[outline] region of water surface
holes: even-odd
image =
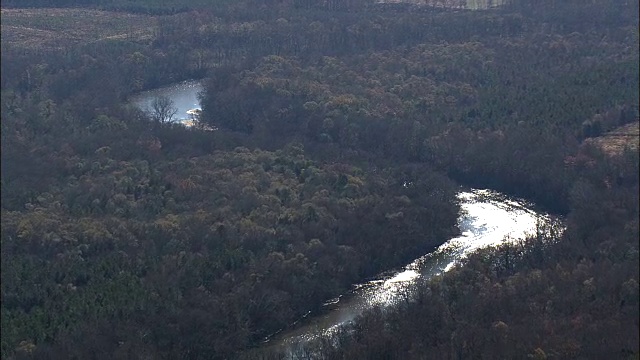
[[[167,97],[174,101],[174,105],[178,110],[172,121],[180,121],[189,119],[192,117],[186,112],[192,109],[200,108],[200,103],[198,99],[198,93],[204,89],[200,81],[186,81],[183,82],[139,93],[131,98],[131,103],[137,106],[144,111],[150,109],[151,105],[155,98],[162,96]]]
[[[342,326],[352,321],[366,310],[376,306],[391,306],[400,301],[405,301],[411,286],[420,278],[430,278],[447,271],[471,253],[481,248],[499,245],[503,243],[523,240],[529,235],[535,235],[538,225],[553,222],[552,218],[547,214],[535,212],[525,201],[511,199],[499,193],[488,190],[461,191],[458,195],[461,203],[461,212],[458,219],[458,226],[462,234],[447,241],[435,251],[418,258],[403,268],[381,274],[373,280],[354,285],[350,292],[325,304],[327,310],[325,314],[302,320],[300,325],[277,335],[268,342],[269,346],[274,346],[289,353],[291,358],[296,358],[293,354],[298,347],[319,334],[331,334]]]

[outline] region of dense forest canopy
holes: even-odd
[[[229,1],[137,0],[3,1],[1,56],[1,295],[1,357],[11,359],[163,358],[210,359],[282,357],[258,347],[260,341],[345,291],[351,283],[422,255],[456,234],[457,184],[490,188],[526,198],[566,218],[566,230],[515,245],[482,251],[437,281],[418,285],[419,301],[387,311],[373,310],[333,340],[308,344],[308,355],[328,359],[375,358],[636,358],[638,354],[638,146],[611,153],[602,151],[603,134],[638,122],[639,40],[637,1],[512,0],[494,9],[469,11],[460,2],[381,4],[368,1],[262,0]],[[126,102],[134,93],[187,79],[203,79],[201,123],[220,130],[203,131],[156,119]]]

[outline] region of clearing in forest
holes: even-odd
[[[87,43],[104,40],[112,40],[123,39],[137,41],[150,39],[157,21],[158,17],[117,12],[82,9],[69,9],[48,8],[44,9],[1,9],[1,40],[4,45],[27,48],[62,48],[77,44]]]
[[[627,147],[636,151],[639,149],[640,137],[640,120],[617,128],[599,137],[589,139],[586,141],[601,147],[607,154],[614,155],[621,154]]]

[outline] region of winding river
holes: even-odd
[[[375,279],[353,286],[351,292],[324,304],[327,309],[325,314],[302,320],[301,324],[275,336],[268,341],[269,345],[289,353],[291,359],[296,359],[296,350],[306,342],[319,334],[329,335],[345,324],[349,323],[366,310],[376,306],[391,306],[400,301],[404,301],[411,287],[420,279],[428,279],[448,271],[469,254],[481,248],[499,245],[503,243],[523,240],[528,235],[535,235],[539,225],[549,224],[555,220],[550,215],[534,211],[531,205],[521,200],[512,199],[494,191],[473,189],[459,192],[458,197],[461,204],[461,210],[458,220],[458,225],[461,235],[447,241],[435,251],[417,258],[403,268],[381,274]]]
[[[462,209],[457,222],[461,235],[448,240],[435,251],[417,258],[402,268],[386,272],[369,281],[353,285],[351,291],[325,303],[325,310],[322,315],[309,316],[302,319],[285,330],[266,339],[264,347],[275,347],[286,352],[294,359],[297,348],[318,334],[330,334],[351,321],[366,310],[376,306],[392,306],[399,301],[404,301],[410,288],[420,279],[427,279],[446,272],[468,255],[480,248],[498,245],[505,242],[522,240],[528,235],[535,234],[539,224],[551,223],[554,219],[547,214],[534,211],[531,205],[521,200],[512,199],[494,191],[473,189],[460,191],[458,195]],[[199,82],[190,81],[142,93],[131,99],[132,103],[144,109],[150,105],[154,98],[161,95],[169,97],[175,102],[178,112],[177,120],[187,117],[186,111],[200,106],[196,95],[203,88]]]

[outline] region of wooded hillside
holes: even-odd
[[[638,121],[639,75],[638,1],[552,1],[514,0],[497,9],[477,11],[409,4],[376,4],[366,1],[240,1],[236,2],[60,1],[53,12],[49,1],[2,2],[1,81],[1,255],[2,357],[9,359],[214,359],[279,357],[256,349],[264,337],[283,328],[363,278],[403,264],[456,235],[457,185],[490,188],[524,198],[566,218],[567,231],[519,245],[483,251],[436,282],[419,285],[420,300],[389,312],[375,311],[366,315],[332,347],[308,344],[314,357],[331,359],[494,358],[638,358],[638,149],[608,154],[590,143],[607,132]],[[220,129],[205,132],[157,120],[126,102],[134,93],[188,79],[204,79],[202,123]]]

